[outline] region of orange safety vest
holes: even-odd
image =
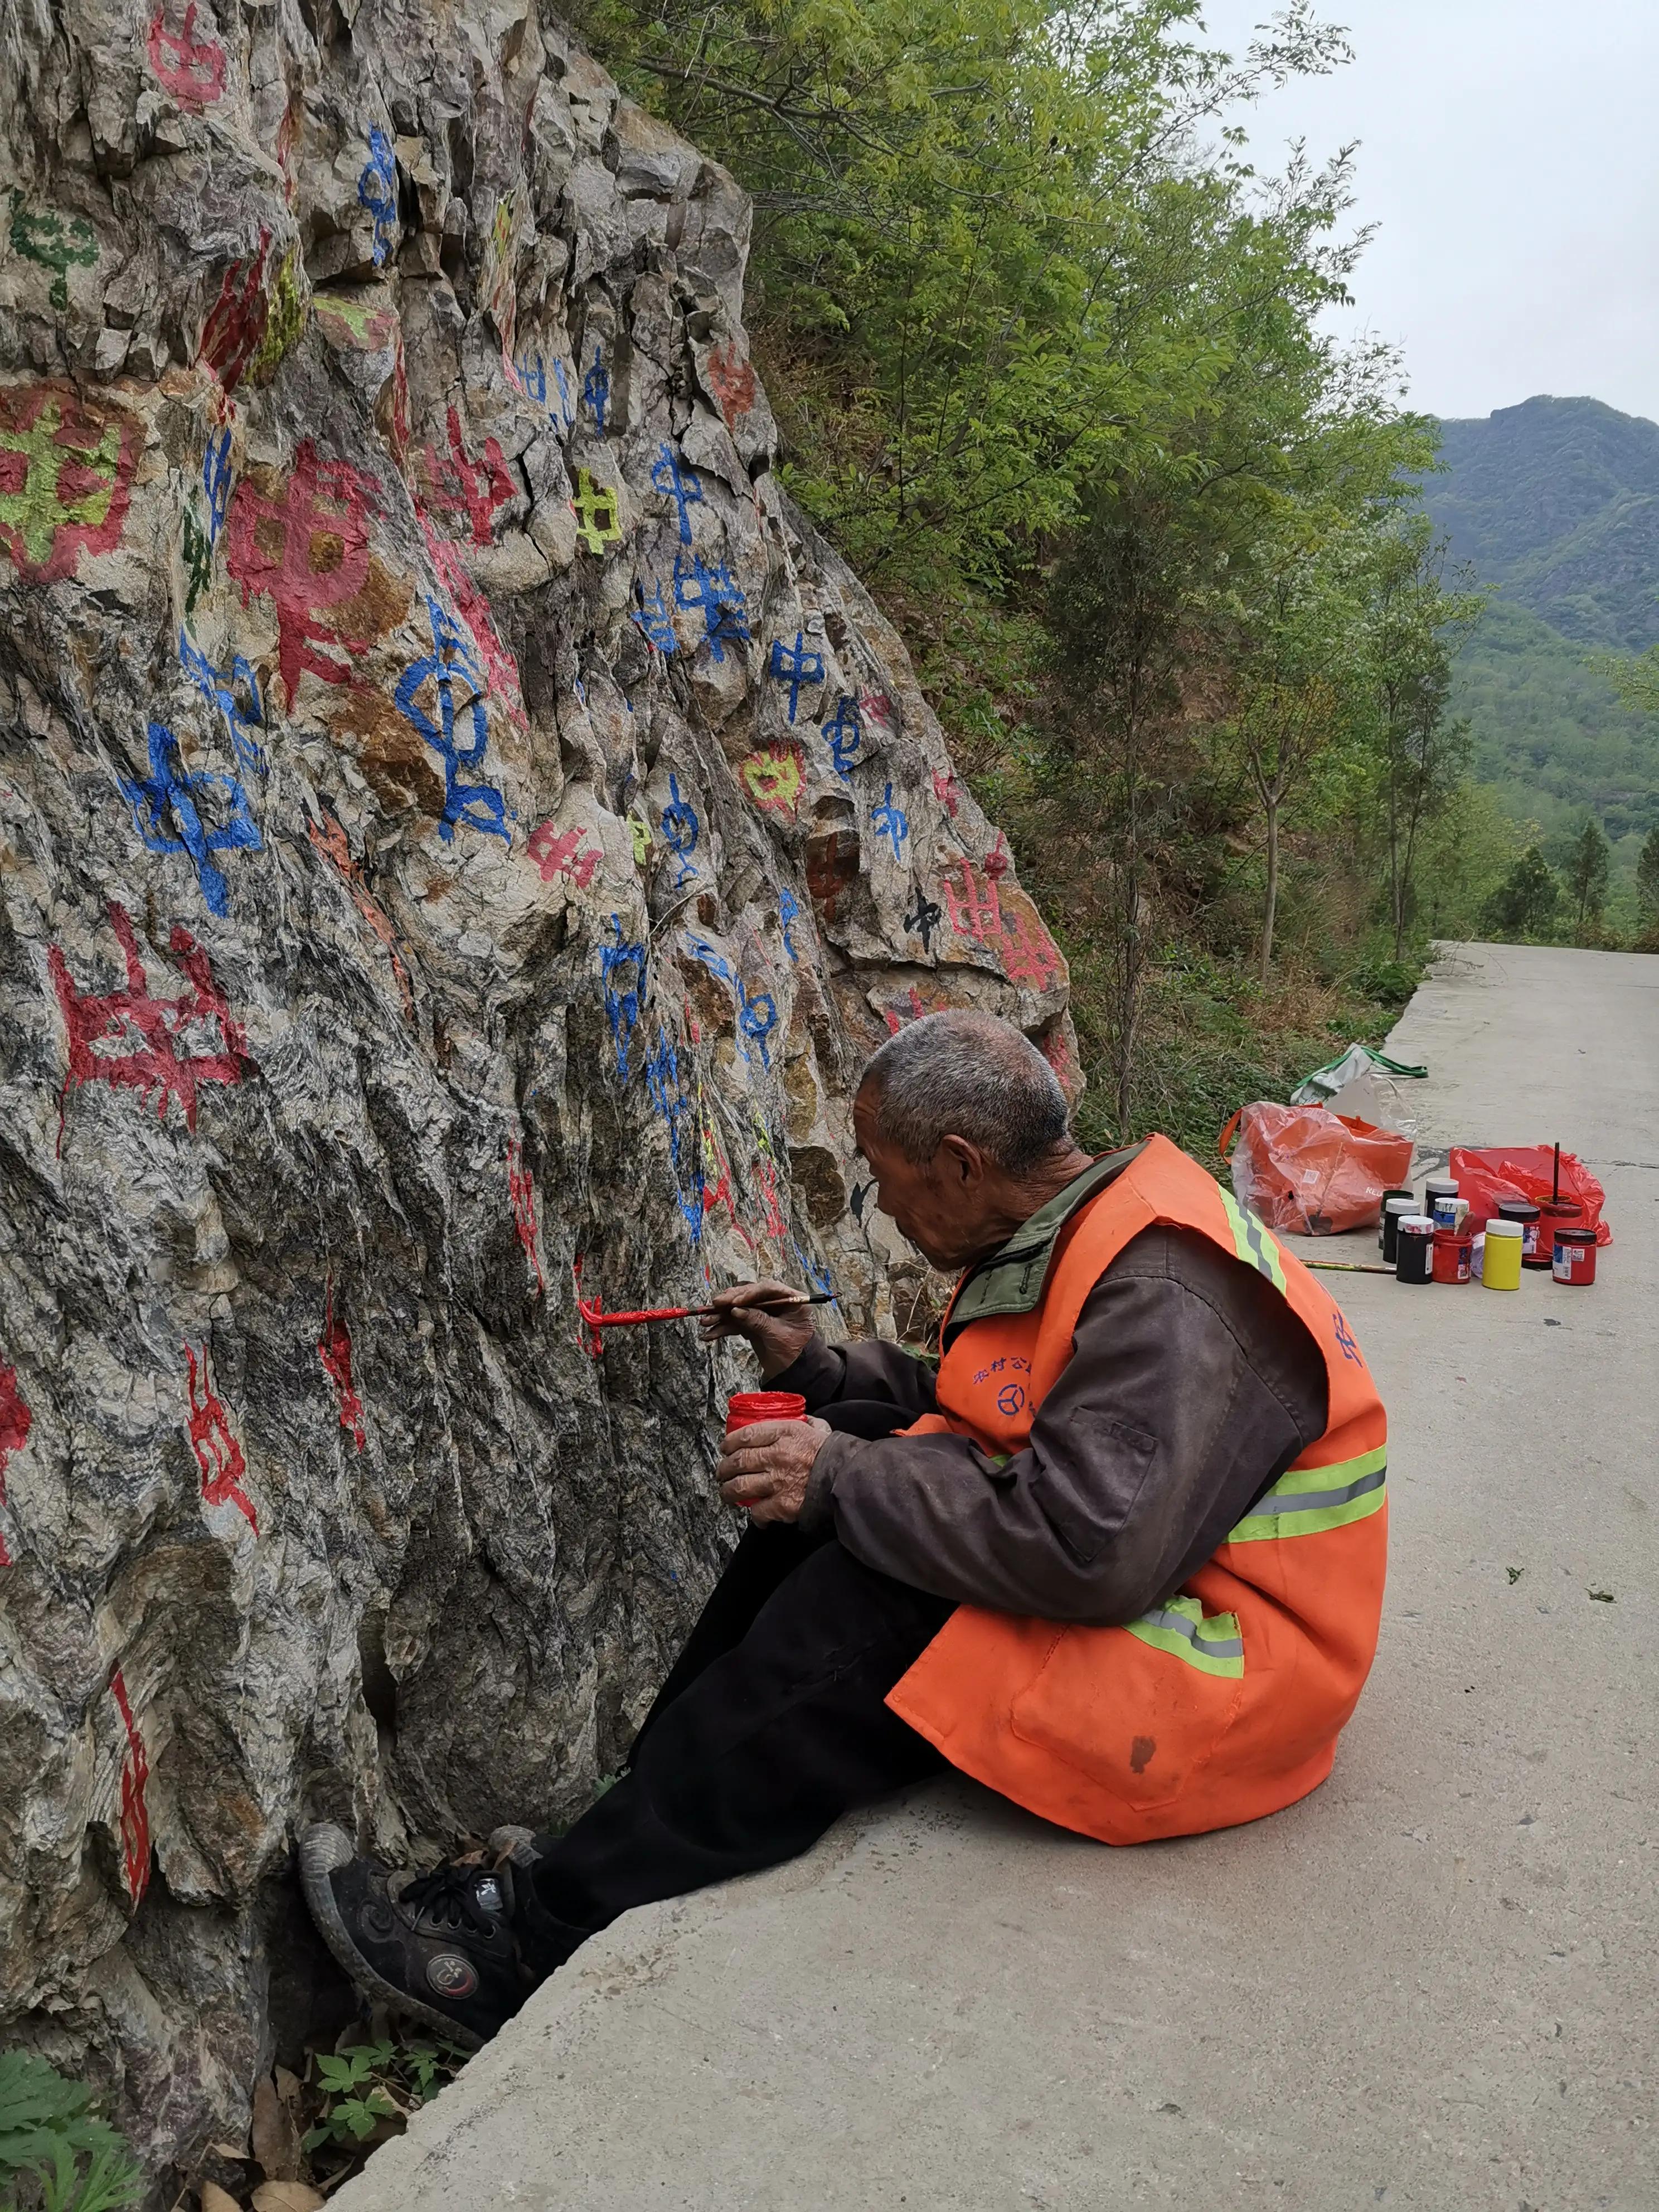
[[[1376,1653],[1386,1565],[1385,1413],[1372,1378],[1340,1310],[1315,1278],[1197,1164],[1163,1137],[1156,1137],[1065,1225],[1034,1308],[945,1325],[936,1413],[915,1423],[908,1433],[957,1432],[996,1457],[1024,1449],[1036,1411],[1073,1353],[1077,1317],[1103,1271],[1137,1234],[1156,1222],[1198,1231],[1269,1279],[1322,1347],[1330,1382],[1326,1431],[1262,1496],[1178,1595],[1135,1621],[1113,1628],[1061,1624],[962,1605],[890,1694],[886,1703],[958,1768],[1049,1820],[1115,1844],[1200,1832],[1256,1819],[1302,1798],[1325,1779]]]

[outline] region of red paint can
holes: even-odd
[[[761,1391],[737,1394],[729,1400],[726,1427],[726,1434],[763,1422],[803,1420],[807,1417],[805,1397],[796,1393]]]
[[[1453,1284],[1466,1283],[1471,1279],[1473,1232],[1449,1228],[1437,1229],[1433,1240],[1432,1279],[1436,1283]]]
[[[1561,1227],[1555,1231],[1553,1252],[1553,1277],[1555,1281],[1572,1285],[1588,1285],[1595,1282],[1596,1271],[1597,1237],[1595,1230],[1580,1227]]]

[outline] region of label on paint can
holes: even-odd
[[[1595,1279],[1596,1243],[1594,1232],[1581,1231],[1558,1232],[1553,1249],[1552,1274],[1556,1281],[1572,1285],[1591,1285]]]

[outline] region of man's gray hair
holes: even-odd
[[[981,1012],[957,1008],[920,1018],[890,1037],[866,1062],[859,1087],[872,1089],[880,1134],[913,1164],[930,1162],[945,1135],[955,1135],[979,1146],[997,1166],[1013,1176],[1028,1173],[1067,1138],[1068,1114],[1065,1096],[1055,1073],[1035,1046],[1012,1024]]]

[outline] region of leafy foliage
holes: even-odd
[[[1521,854],[1503,883],[1492,893],[1485,910],[1488,927],[1499,937],[1527,939],[1544,936],[1550,931],[1561,901],[1562,884],[1535,842]]]
[[[27,2178],[35,2184],[42,2212],[114,2212],[139,2202],[147,2180],[121,2136],[93,2112],[93,2094],[86,2085],[68,2081],[37,2054],[15,2049],[0,2053],[0,2186]],[[9,2212],[15,2200],[9,2192],[3,2202]]]
[[[461,2055],[434,2045],[379,2042],[357,2045],[341,2054],[316,2054],[313,2062],[316,2084],[323,2097],[321,2117],[302,2140],[307,2153],[331,2145],[354,2151],[390,2124],[398,2129],[459,2069]]]

